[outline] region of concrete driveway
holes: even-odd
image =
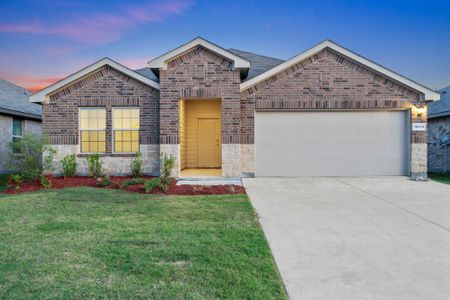
[[[267,178],[245,179],[244,185],[257,212],[289,295],[293,299],[450,299],[450,186],[433,182],[414,182],[405,177],[375,177],[371,178]]]

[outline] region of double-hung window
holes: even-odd
[[[79,108],[80,130],[80,137],[81,153],[106,153],[106,108],[90,108]]]
[[[20,119],[13,118],[12,131],[12,135],[13,145],[12,149],[13,153],[21,153],[22,151],[17,143],[18,140],[22,138],[23,132],[23,127],[22,129],[23,121]]]
[[[133,108],[113,108],[112,112],[113,118],[113,151],[116,153],[133,153],[139,151],[139,141],[140,115],[139,108]]]

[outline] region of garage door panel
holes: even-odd
[[[348,111],[344,112],[256,112],[255,121],[255,142],[256,176],[358,176],[381,175],[408,175],[408,148],[407,120],[408,116],[406,111],[369,111],[363,112]]]

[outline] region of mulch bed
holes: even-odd
[[[232,185],[176,185],[177,181],[173,179],[166,193],[159,189],[154,189],[150,194],[184,195],[209,195],[232,194],[245,194],[245,190],[242,186]],[[67,178],[61,177],[47,176],[52,185],[52,189],[61,189],[69,187],[79,187],[84,186],[100,188],[121,189],[121,183],[133,178],[129,176],[109,176],[112,184],[104,187],[98,185],[99,181],[95,178],[84,176],[79,176]],[[27,192],[31,192],[44,189],[38,180],[35,181],[22,183],[19,189],[16,189],[13,185],[3,192],[7,194],[17,194]],[[122,189],[129,192],[146,193],[143,184],[135,184]],[[153,178],[148,176],[141,177],[147,180]]]

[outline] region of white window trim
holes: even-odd
[[[121,107],[117,106],[119,107],[114,107],[113,106],[111,115],[112,121],[112,127],[111,131],[112,139],[111,137],[112,145],[112,154],[123,155],[134,155],[139,152],[140,152],[140,144],[141,146],[140,139],[140,134],[139,136],[141,126],[140,113],[140,107],[136,106],[131,106]],[[115,132],[116,130],[121,131],[137,131],[138,133],[138,150],[135,152],[116,152],[115,149]],[[116,109],[121,109],[119,110],[128,109],[137,109],[139,112],[139,127],[138,129],[132,128],[128,128],[114,129],[114,110]]]
[[[99,154],[103,155],[107,153],[106,150],[107,139],[106,132],[107,115],[107,111],[106,107],[79,107],[78,110],[78,124],[79,144],[79,154],[88,155]],[[100,130],[105,130],[105,152],[82,152],[82,137],[81,132],[84,131],[102,131]],[[105,128],[87,129],[81,129],[81,115],[80,111],[83,110],[97,110],[101,109],[105,110]]]

